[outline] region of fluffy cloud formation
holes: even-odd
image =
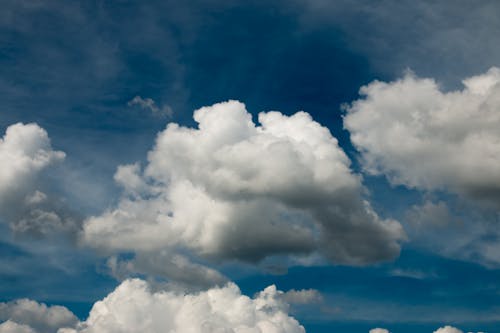
[[[0,303],[0,321],[6,321],[0,327],[0,333],[16,332],[17,333],[25,332],[48,333],[53,333],[62,327],[72,327],[76,325],[78,321],[76,317],[67,308],[60,306],[50,306],[27,299],[22,299],[11,302]]]
[[[37,333],[32,328],[27,325],[24,325],[18,324],[12,321],[8,320],[0,324],[0,333]]]
[[[0,141],[0,158],[2,165],[0,172],[0,220],[10,223],[11,229],[16,233],[42,236],[57,231],[75,230],[76,222],[58,201],[40,190],[44,185],[41,180],[43,171],[50,166],[63,160],[65,156],[63,152],[53,150],[47,132],[36,124],[26,124],[18,123],[8,127],[4,136]]]
[[[2,167],[0,171],[0,202],[4,202],[14,195],[28,187],[34,182],[35,178],[40,171],[51,164],[64,159],[65,155],[63,152],[52,150],[49,138],[47,132],[36,124],[26,124],[18,123],[8,127],[4,136],[0,141],[0,160],[2,160]],[[34,193],[27,201],[35,202],[43,200],[43,193]]]
[[[220,332],[243,333],[305,333],[304,328],[292,317],[287,314],[287,304],[281,301],[279,297],[281,293],[272,285],[256,295],[253,299],[243,295],[235,284],[229,284],[222,288],[215,288],[195,294],[182,294],[164,291],[155,293],[150,291],[146,282],[138,279],[134,279],[125,281],[103,300],[95,303],[87,320],[79,325],[76,329],[62,329],[59,333],[77,333],[146,332],[150,333],[177,332]]]
[[[371,333],[390,333],[389,330],[381,328],[375,328],[373,329],[372,329],[368,332]]]
[[[448,325],[443,327],[442,327],[435,331],[433,332],[436,333],[462,333],[464,332],[454,327]]]
[[[398,221],[381,219],[362,197],[363,190],[360,177],[351,172],[349,160],[327,128],[323,127],[303,111],[289,117],[277,112],[260,113],[258,117],[260,125],[256,125],[242,103],[231,101],[196,110],[193,116],[199,128],[187,128],[171,122],[158,136],[154,149],[149,152],[148,162],[143,171],[137,164],[119,167],[114,179],[125,188],[125,195],[117,207],[99,216],[87,219],[81,238],[87,244],[104,250],[146,252],[178,248],[187,250],[205,259],[256,262],[270,256],[284,254],[310,254],[318,251],[333,262],[352,264],[365,264],[391,259],[398,255],[404,233]]]
[[[344,119],[345,126],[350,132],[352,141],[362,155],[364,168],[373,175],[386,175],[393,184],[402,184],[409,187],[427,190],[443,189],[477,199],[485,199],[497,202],[500,195],[500,142],[500,69],[492,68],[486,73],[463,80],[464,90],[443,92],[433,79],[420,79],[409,73],[403,78],[394,82],[387,83],[376,81],[361,88],[360,93],[364,96],[347,107],[347,114]]]

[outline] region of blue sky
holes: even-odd
[[[187,1],[8,1],[3,2],[0,19],[0,155],[4,170],[0,182],[0,321],[32,326],[35,333],[54,332],[62,326],[11,315],[17,299],[30,299],[40,303],[65,306],[84,322],[95,302],[104,298],[129,277],[147,280],[153,293],[168,290],[182,294],[199,293],[232,280],[249,297],[273,284],[281,291],[312,290],[320,296],[298,301],[283,295],[287,315],[296,318],[308,332],[365,332],[380,326],[393,333],[432,332],[449,324],[465,332],[497,332],[500,325],[500,251],[498,226],[500,189],[500,139],[495,126],[500,125],[500,63],[498,4],[494,1],[418,1]],[[67,325],[74,328],[77,320],[68,315]]]

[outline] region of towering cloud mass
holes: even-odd
[[[435,80],[418,78],[410,73],[398,81],[387,83],[376,81],[361,88],[362,98],[352,103],[347,109],[348,113],[345,117],[345,126],[351,133],[352,142],[361,152],[365,169],[372,174],[385,174],[392,183],[425,190],[444,189],[476,199],[484,199],[498,203],[500,195],[500,129],[500,69],[492,68],[484,74],[468,78],[463,81],[464,89],[460,91],[442,92]]]
[[[122,251],[149,252],[164,249],[183,249],[205,259],[256,262],[270,256],[284,254],[309,254],[317,251],[335,263],[364,264],[391,259],[398,255],[404,234],[398,221],[380,219],[363,197],[360,177],[351,172],[349,160],[327,129],[311,119],[309,114],[301,112],[289,117],[277,112],[260,113],[258,117],[260,125],[256,125],[242,103],[230,101],[197,110],[193,116],[199,128],[188,128],[172,123],[158,136],[154,149],[149,152],[148,163],[142,171],[137,164],[119,167],[115,180],[125,188],[125,195],[116,208],[85,221],[82,237],[87,244],[108,251]]]
[[[87,320],[79,325],[77,329],[64,329],[59,333],[96,333],[117,332],[126,333],[145,332],[152,333],[175,332],[220,332],[243,333],[305,333],[304,328],[293,318],[287,315],[287,304],[282,302],[279,296],[283,293],[278,291],[274,286],[270,286],[258,294],[252,299],[241,294],[237,286],[231,283],[222,288],[215,288],[196,294],[178,294],[170,292],[151,292],[144,281],[135,279],[125,281],[113,292],[104,299],[94,305]]]
[[[9,223],[15,233],[28,233],[38,235],[44,235],[56,231],[74,229],[75,223],[58,205],[56,201],[40,190],[44,185],[41,179],[43,170],[56,163],[63,160],[65,156],[63,152],[53,150],[47,132],[36,124],[26,124],[18,123],[8,127],[4,136],[0,141],[0,160],[2,164],[0,171],[0,220]]]

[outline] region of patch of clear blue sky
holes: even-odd
[[[152,98],[160,105],[168,104],[174,111],[172,121],[193,126],[192,111],[198,107],[229,99],[239,99],[255,116],[259,111],[276,110],[289,114],[302,110],[307,111],[319,122],[328,127],[351,158],[355,169],[360,170],[356,154],[342,125],[340,104],[357,99],[359,87],[375,79],[393,79],[409,66],[427,73],[441,73],[442,80],[465,76],[460,73],[446,71],[431,51],[427,62],[417,57],[404,62],[396,54],[410,51],[406,43],[418,43],[423,34],[412,32],[413,41],[405,41],[404,36],[388,29],[397,24],[390,18],[386,29],[373,29],[382,36],[380,47],[373,49],[359,46],[362,34],[369,32],[371,15],[364,2],[360,17],[341,0],[331,18],[304,16],[308,10],[302,1],[256,1],[252,2],[204,1],[84,1],[80,2],[48,1],[36,6],[24,5],[17,1],[6,1],[0,27],[0,126],[2,130],[14,122],[37,122],[48,131],[54,146],[67,152],[66,167],[58,172],[67,183],[57,190],[66,194],[72,204],[84,214],[99,212],[117,199],[117,191],[112,176],[118,164],[144,161],[158,131],[164,128],[168,121],[126,105],[136,95]],[[395,333],[431,332],[444,322],[416,323],[420,319],[444,311],[453,314],[452,319],[458,320],[456,313],[464,313],[472,319],[470,323],[456,323],[463,329],[493,331],[494,323],[481,324],[481,317],[494,309],[499,302],[498,283],[500,272],[477,265],[446,259],[405,246],[401,258],[393,262],[371,267],[356,268],[339,266],[291,268],[287,275],[253,274],[235,279],[245,293],[251,294],[272,283],[283,289],[315,288],[321,291],[332,306],[344,306],[360,313],[348,320],[342,318],[342,312],[316,317],[305,311],[297,315],[311,332],[365,332],[373,326],[385,326]],[[1,300],[25,297],[66,305],[83,318],[93,302],[111,290],[115,283],[99,269],[100,260],[91,253],[76,249],[68,250],[80,266],[73,274],[42,263],[44,259],[5,239],[0,245],[4,263],[21,262],[20,273],[0,271]],[[401,215],[407,208],[420,202],[421,193],[400,187],[392,189],[383,178],[370,178],[364,182],[371,191],[375,208],[384,216]],[[415,305],[425,308],[418,318],[407,318],[407,323],[400,321],[404,309]],[[397,269],[415,272],[432,272],[419,278],[390,275]],[[373,319],[383,315],[392,304],[400,304],[386,324]],[[370,312],[367,307],[375,302],[380,309]],[[31,264],[38,272],[25,271]],[[490,64],[485,62],[471,67],[484,67]],[[464,66],[464,73],[469,74],[471,66]],[[385,55],[386,63],[380,61]]]

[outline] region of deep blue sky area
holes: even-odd
[[[180,253],[227,276],[249,297],[273,283],[281,290],[315,289],[322,295],[319,302],[290,305],[289,312],[310,332],[368,333],[371,328],[382,327],[393,333],[430,333],[447,324],[468,332],[500,332],[500,253],[498,225],[498,186],[492,184],[481,198],[449,183],[435,187],[400,181],[391,172],[374,174],[364,166],[366,154],[353,143],[343,119],[351,103],[364,97],[359,88],[375,81],[392,82],[413,71],[414,78],[432,78],[442,93],[464,88],[461,80],[500,65],[500,19],[500,5],[495,1],[325,1],[321,0],[231,1],[222,0],[158,1],[56,1],[29,1],[5,0],[0,11],[0,138],[12,123],[35,123],[47,132],[53,149],[65,152],[64,162],[51,165],[34,184],[55,200],[52,209],[74,220],[80,231],[52,234],[15,232],[16,219],[23,221],[26,200],[2,190],[2,182],[10,179],[0,175],[0,301],[7,302],[26,297],[50,305],[64,305],[84,321],[94,303],[109,294],[126,276],[110,272],[109,258],[132,259],[135,253],[96,249],[81,240],[80,224],[117,206],[125,195],[114,176],[118,166],[137,162],[144,168],[156,137],[170,122],[194,128],[193,110],[230,100],[242,101],[257,124],[259,111],[278,111],[287,116],[303,110],[330,131],[351,161],[350,169],[362,179],[362,195],[381,218],[398,220],[406,232],[399,256],[374,262],[351,263],[320,258],[294,261],[282,253],[268,260],[246,262],[235,259],[200,257],[184,248]],[[163,269],[137,268],[129,274],[147,279],[169,281],[170,275],[162,276]],[[0,165],[10,163],[13,155],[3,155],[0,140]],[[490,99],[492,112],[499,113],[494,97]],[[15,189],[33,179],[17,179]],[[403,96],[399,105],[404,108],[412,102]],[[0,311],[0,322],[10,319]],[[392,147],[398,142],[384,142]],[[490,194],[493,200],[482,200]]]

